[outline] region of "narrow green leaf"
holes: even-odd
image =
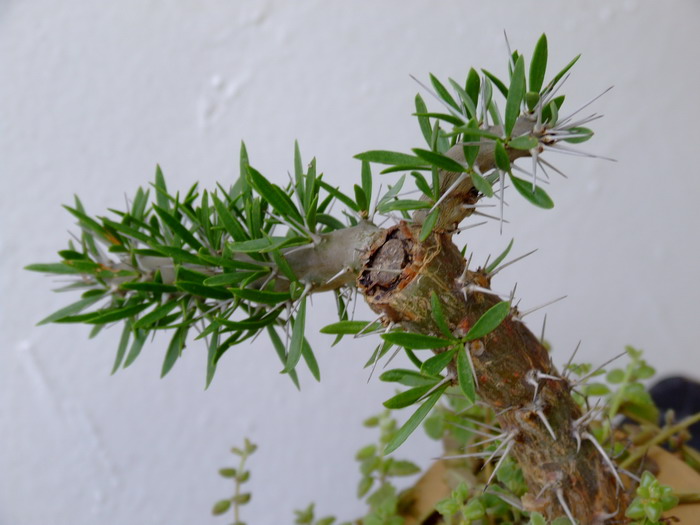
[[[555,124],[558,119],[558,111],[561,107],[565,99],[565,94],[560,96],[556,97],[543,108],[542,113],[542,121],[546,123]]]
[[[440,98],[456,110],[459,111],[459,106],[449,92],[441,82],[432,74],[429,75],[432,84]]]
[[[363,368],[367,368],[373,365],[380,360],[383,356],[387,354],[390,349],[395,346],[385,341],[381,341],[383,342],[377,346],[373,352],[371,356],[365,364]],[[339,335],[336,339],[337,342],[343,336]],[[335,341],[333,344],[335,345]]]
[[[425,160],[434,166],[447,171],[460,173],[465,171],[465,167],[458,162],[444,155],[431,151],[418,148],[414,148],[413,151],[419,157]]]
[[[79,220],[81,226],[94,232],[113,243],[119,243],[115,239],[107,234],[102,226],[93,219],[80,210],[64,205],[63,208],[67,210]]]
[[[439,297],[435,291],[431,291],[431,317],[435,322],[438,327],[445,337],[449,338],[453,337],[443,313],[442,305]]]
[[[524,135],[511,139],[508,143],[508,147],[519,150],[530,150],[538,146],[539,142],[537,138],[529,135]]]
[[[413,115],[418,117],[433,118],[446,122],[454,126],[458,126],[464,124],[464,118],[460,118],[454,115],[449,113],[431,112],[416,114]]]
[[[385,446],[384,454],[389,454],[398,448],[410,435],[427,415],[440,398],[448,386],[445,385],[434,392],[413,414],[406,422],[396,433],[391,441]]]
[[[85,298],[78,301],[58,310],[37,323],[37,326],[47,324],[58,320],[65,317],[74,315],[82,311],[89,306],[95,303],[105,296],[101,294]]]
[[[74,260],[82,260],[89,259],[88,255],[74,250],[62,250],[58,252],[58,255],[62,257],[62,259],[71,261]]]
[[[231,294],[227,290],[208,286],[196,282],[180,281],[176,281],[175,284],[179,289],[189,294],[200,297],[221,300],[231,299]]]
[[[510,178],[517,191],[531,203],[539,207],[546,209],[550,209],[554,207],[554,203],[547,193],[539,186],[533,189],[532,183],[516,177],[510,174]]]
[[[82,273],[96,274],[102,271],[102,267],[98,264],[90,260],[83,260],[73,259],[65,262]]]
[[[394,185],[390,186],[388,191],[382,196],[377,206],[381,205],[392,200],[392,199],[396,197],[402,188],[405,181],[405,174],[400,177],[400,178]]]
[[[486,274],[490,273],[495,270],[502,261],[503,261],[510,251],[513,245],[514,239],[511,240],[505,249],[485,268]]]
[[[411,362],[412,363],[419,369],[420,369],[422,365],[422,361],[418,358],[413,350],[406,348],[404,348],[406,355]]]
[[[414,171],[421,170],[427,171],[433,168],[426,165],[398,165],[394,166],[390,166],[380,171],[381,175],[387,174],[404,171],[407,171],[416,170]]]
[[[428,214],[421,228],[419,239],[422,242],[428,238],[432,232],[436,224],[439,217],[440,212],[440,208],[436,208]]]
[[[302,349],[302,356],[307,365],[312,375],[316,380],[316,381],[320,381],[320,370],[317,361],[313,352],[306,338],[304,338]]]
[[[267,326],[274,322],[279,316],[283,308],[279,307],[264,315],[260,316],[251,317],[241,320],[233,321],[226,319],[219,319],[219,323],[223,324],[227,328],[235,330],[257,330]]]
[[[369,326],[370,322],[366,321],[350,321],[346,320],[330,324],[320,329],[320,333],[335,335],[343,335],[356,334],[360,332],[371,332],[380,328],[381,324],[376,322]]]
[[[159,306],[152,311],[137,320],[133,325],[135,329],[146,328],[152,325],[166,316],[178,305],[178,301],[169,301]]]
[[[35,264],[31,264],[24,267],[25,270],[45,273],[62,274],[70,275],[79,274],[80,272],[74,268],[63,263],[37,263]]]
[[[468,357],[465,353],[469,350],[465,347],[463,347],[458,350],[457,359],[457,373],[459,385],[465,397],[472,403],[474,403],[476,396],[476,388],[474,382],[474,377]]]
[[[529,72],[529,90],[535,92],[539,92],[542,86],[545,76],[548,58],[548,51],[547,38],[545,34],[542,34],[537,43],[533,52]]]
[[[248,237],[238,220],[234,217],[217,195],[214,193],[212,196],[218,219],[234,241],[245,241]]]
[[[582,56],[579,54],[573,59],[550,81],[544,91],[550,91],[559,81],[573,66],[579,59]]]
[[[163,256],[171,258],[177,263],[187,263],[201,265],[205,265],[204,261],[195,254],[186,250],[174,246],[162,245],[154,245],[153,249],[158,252]]]
[[[458,94],[464,105],[466,107],[469,118],[478,118],[476,107],[468,93],[460,86],[457,82],[450,78],[449,81],[452,86]]]
[[[119,288],[123,290],[129,290],[153,293],[173,293],[178,291],[177,287],[155,282],[126,282],[119,285]]]
[[[509,173],[511,169],[509,156],[502,141],[496,141],[495,146],[494,154],[497,167],[501,170]]]
[[[303,297],[300,302],[297,314],[294,319],[293,323],[292,332],[286,364],[282,372],[287,373],[294,370],[302,354],[304,342],[305,321],[306,313],[306,297]]]
[[[504,124],[505,137],[510,137],[518,117],[520,116],[522,102],[526,91],[525,84],[524,59],[521,55],[516,62],[508,92],[508,96],[506,102]]]
[[[436,380],[433,384],[429,384],[412,388],[406,391],[400,393],[383,402],[384,407],[394,410],[404,408],[415,403],[434,387]]]
[[[260,196],[268,203],[283,217],[291,217],[299,222],[303,221],[302,217],[294,204],[282,190],[276,185],[272,183],[258,171],[249,166],[248,171],[249,179],[252,185]]]
[[[144,191],[140,186],[136,191],[131,207],[131,214],[136,220],[141,221],[143,220],[146,207],[148,203],[149,192],[148,190]]]
[[[498,327],[501,323],[510,313],[510,302],[506,301],[501,301],[490,308],[477,320],[467,333],[464,339],[466,341],[470,341],[482,338],[490,333]]]
[[[409,211],[419,209],[430,209],[432,206],[429,202],[410,199],[406,199],[404,200],[394,200],[383,203],[378,208],[379,213],[385,213],[391,211]]]
[[[226,246],[231,252],[250,253],[256,252],[267,253],[287,247],[299,246],[311,243],[309,238],[298,236],[294,237],[270,237],[263,240],[256,239],[249,241],[244,241],[240,243],[230,243]]]
[[[455,128],[452,132],[446,134],[446,136],[452,136],[460,134],[466,134],[470,135],[470,139],[474,141],[474,137],[482,137],[486,139],[493,140],[497,140],[502,138],[498,135],[483,129],[475,128],[471,120],[467,125],[460,126]]]
[[[278,270],[280,270],[285,277],[291,282],[297,282],[298,280],[291,266],[287,260],[282,253],[278,250],[272,250],[269,252]]]
[[[154,206],[154,210],[173,233],[187,244],[196,250],[204,247],[202,245],[187,228],[185,228],[179,220],[164,209],[158,206]]]
[[[126,368],[132,364],[139,355],[144,345],[148,335],[148,330],[136,330],[135,332],[134,339],[124,362],[123,368]]]
[[[285,347],[279,336],[273,326],[267,325],[267,330],[271,341],[280,360],[284,365],[287,360]],[[288,375],[297,389],[299,390],[300,386],[297,374],[295,370],[291,370]]]
[[[266,275],[269,272],[263,271],[250,272],[244,271],[236,271],[234,272],[221,274],[205,279],[203,283],[206,286],[231,286],[239,283],[255,274],[262,276]]]
[[[476,189],[487,197],[493,197],[494,193],[492,185],[486,179],[476,172],[475,171],[470,174],[470,176],[473,184]]]
[[[390,165],[401,165],[424,166],[428,163],[418,157],[402,153],[383,150],[372,150],[355,155],[354,158],[364,161]]]
[[[240,195],[250,195],[251,189],[246,177],[249,164],[249,159],[245,143],[241,141],[239,160],[239,176],[235,183],[231,187],[229,193],[230,198],[233,199]]]
[[[382,339],[396,345],[398,345],[408,349],[436,349],[446,347],[451,345],[453,341],[452,340],[420,334],[405,332],[391,332],[381,335]]]
[[[323,231],[332,231],[340,229],[343,229],[347,226],[334,217],[326,214],[319,214],[316,219],[318,224],[321,224],[328,227],[329,228]]]
[[[207,359],[207,368],[205,386],[205,391],[209,387],[212,381],[216,371],[217,364],[216,355],[219,342],[219,337],[218,326],[217,329],[212,335],[208,346]]]
[[[243,288],[229,288],[229,290],[233,295],[242,299],[248,301],[264,304],[274,305],[291,299],[289,292],[274,292],[263,290],[259,290]]]
[[[237,253],[250,253],[259,252],[270,247],[272,243],[268,238],[259,238],[245,241],[229,243],[227,244],[227,248],[231,251]]]
[[[202,284],[209,275],[183,266],[176,266],[176,281],[184,281],[197,283]]]
[[[455,349],[454,349],[439,353],[424,361],[421,367],[421,372],[428,375],[437,375],[451,362],[455,354]]]
[[[351,209],[355,211],[359,211],[355,202],[351,198],[344,194],[336,188],[321,180],[319,181],[320,186],[326,190],[330,194],[342,202]]]
[[[591,129],[583,127],[575,127],[567,129],[568,131],[577,135],[582,135],[570,138],[564,138],[563,141],[576,144],[578,143],[582,143],[591,139],[594,133]]]
[[[304,171],[298,142],[299,141],[295,140],[294,147],[294,170],[295,186],[295,190],[300,199],[304,202],[303,199],[305,198]]]
[[[440,377],[429,377],[415,370],[401,369],[394,369],[382,373],[379,377],[380,381],[391,382],[396,382],[408,386],[420,386],[428,384],[434,385],[436,381],[440,379]]]
[[[415,179],[415,183],[417,187],[422,193],[428,197],[433,198],[434,193],[431,188],[424,176],[420,172],[416,171],[412,171],[410,174]]]
[[[368,207],[371,200],[372,194],[372,175],[371,170],[370,163],[366,161],[362,161],[361,178],[361,186],[364,193],[366,197],[368,202]]]
[[[508,87],[497,77],[495,75],[484,69],[481,70],[487,78],[494,84],[504,97],[508,98]],[[491,97],[486,97],[488,101]]]
[[[155,197],[157,206],[164,210],[169,210],[169,200],[167,191],[167,187],[165,181],[160,165],[156,165],[156,170],[154,187],[156,191]]]
[[[464,142],[463,149],[465,160],[470,168],[473,167],[478,155],[480,148],[481,138],[477,131],[479,131],[477,119],[472,118],[469,122],[463,135],[462,140]],[[468,144],[474,142],[477,144]]]
[[[150,305],[150,303],[144,303],[131,306],[107,310],[96,317],[83,321],[88,324],[103,324],[110,323],[136,315]]]
[[[140,241],[144,243],[149,245],[153,242],[152,238],[148,235],[134,228],[125,224],[116,222],[109,219],[105,217],[100,217],[103,223],[123,235]]]
[[[131,328],[130,323],[126,322],[124,326],[119,342],[115,359],[111,373],[113,376],[120,367],[125,355],[131,333]]]
[[[465,90],[473,102],[474,106],[477,106],[478,102],[481,85],[480,84],[480,78],[478,72],[472,67],[469,72],[467,77]]]
[[[179,357],[180,357],[185,345],[186,336],[188,329],[184,326],[177,328],[169,344],[164,360],[161,372],[161,378],[165,377],[172,368]]]
[[[357,204],[358,209],[362,212],[366,212],[369,208],[369,204],[367,196],[361,187],[356,184],[354,186],[355,201]]]
[[[421,115],[427,113],[427,107],[425,103],[420,94],[416,94],[415,101],[416,112],[420,128],[423,135],[427,143],[430,144],[431,137],[432,131],[429,118]]]

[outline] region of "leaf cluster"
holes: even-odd
[[[285,252],[313,245],[323,235],[348,226],[329,213],[334,202],[340,200],[354,210],[353,200],[324,182],[313,159],[304,169],[298,145],[295,149],[293,180],[284,188],[274,184],[250,165],[244,144],[241,148],[241,176],[231,188],[200,192],[196,183],[183,195],[169,192],[162,171],[158,167],[152,189],[138,189],[125,211],[111,210],[112,216],[89,217],[79,199],[66,208],[77,220],[82,234],[58,254],[61,262],[29,265],[26,269],[72,277],[73,281],[59,291],[81,291],[81,299],[44,318],[40,323],[83,323],[92,326],[92,337],[106,326],[121,322],[123,328],[112,371],[132,365],[150,334],[170,332],[170,339],[160,373],[165,377],[182,353],[191,333],[197,330],[196,339],[206,339],[208,348],[206,385],[210,384],[221,356],[230,348],[267,331],[283,364],[283,371],[299,386],[295,367],[302,357],[315,378],[319,378],[318,364],[305,336],[306,284],[299,281],[285,258]],[[347,214],[348,223],[357,224],[356,215]]]
[[[449,78],[447,83],[430,74],[430,86],[422,84],[423,89],[438,101],[446,111],[430,113],[422,96],[418,94],[415,99],[416,118],[428,148],[414,148],[410,154],[386,150],[371,150],[356,155],[364,164],[369,162],[385,166],[380,173],[408,172],[414,181],[422,199],[403,198],[395,188],[404,186],[405,175],[380,199],[377,209],[380,213],[400,212],[405,219],[409,218],[408,211],[432,209],[425,220],[423,238],[427,237],[436,222],[438,210],[434,207],[445,189],[441,184],[441,173],[467,174],[480,193],[487,197],[494,197],[494,183],[500,181],[503,190],[504,175],[507,175],[516,191],[531,203],[542,208],[552,208],[554,203],[542,187],[514,175],[511,159],[519,151],[537,152],[541,145],[541,139],[548,128],[554,128],[561,123],[559,112],[565,99],[564,95],[554,96],[562,81],[580,56],[574,58],[545,84],[548,56],[547,36],[542,35],[535,46],[528,70],[524,56],[514,50],[509,59],[509,80],[505,81],[483,68],[480,73],[472,67],[463,83]],[[587,140],[594,134],[586,127],[569,128],[565,141],[579,143]],[[494,151],[495,162],[484,172],[478,161],[480,151]],[[448,154],[448,149],[461,144],[464,161],[457,160]],[[500,111],[497,99],[498,94],[504,98],[505,112]],[[538,126],[519,126],[523,122],[536,121]]]

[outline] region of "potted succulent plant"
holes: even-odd
[[[494,199],[495,219],[503,225],[506,190],[543,209],[554,206],[543,185],[561,172],[548,158],[555,152],[589,156],[577,146],[594,135],[587,125],[598,118],[579,109],[564,113],[561,88],[578,56],[554,75],[547,77],[547,38],[541,36],[528,63],[518,51],[510,52],[508,81],[470,69],[464,82],[443,82],[433,76],[421,87],[440,107],[431,112],[421,95],[415,96],[416,116],[426,144],[407,153],[373,149],[355,156],[361,161],[361,176],[350,196],[324,181],[314,161],[305,164],[296,146],[292,182],[279,186],[257,171],[242,146],[240,178],[232,187],[200,192],[196,184],[183,195],[170,193],[159,168],[152,189],[138,189],[125,210],[97,218],[88,214],[78,199],[66,209],[79,221],[80,237],[59,254],[60,262],[28,266],[32,270],[74,277],[68,289],[80,292],[82,297],[41,322],[86,323],[96,331],[119,322],[123,325],[113,369],[132,364],[153,331],[172,334],[160,374],[170,372],[191,336],[208,349],[207,385],[212,381],[220,358],[234,345],[247,344],[263,332],[270,338],[291,381],[298,382],[296,370],[303,362],[315,376],[319,368],[305,334],[310,295],[324,293],[335,295],[339,320],[321,331],[340,338],[374,336],[378,343],[367,367],[389,362],[403,351],[415,367],[387,369],[378,377],[406,388],[383,404],[390,410],[414,406],[412,415],[400,427],[387,412],[366,422],[381,431],[379,441],[358,451],[362,475],[357,494],[368,499],[370,511],[361,523],[567,523],[658,523],[680,496],[657,481],[648,453],[652,446],[670,442],[688,463],[698,466],[698,455],[685,444],[684,430],[699,417],[658,425],[658,412],[641,382],[654,373],[637,350],[627,348],[628,364],[608,371],[605,383],[599,380],[603,367],[569,362],[561,371],[554,367],[546,340],[528,327],[512,293],[501,295],[490,288],[499,271],[521,258],[508,259],[512,245],[480,266],[457,243],[457,233],[475,226],[486,199]],[[431,436],[444,441],[445,455],[413,489],[400,494],[391,482],[392,476],[414,474],[416,466],[391,455],[422,422]],[[236,522],[247,497],[239,488],[249,476],[243,466],[220,472],[236,481],[236,494],[216,504],[215,513],[234,511]],[[372,321],[355,320],[351,303],[361,295],[378,317]],[[383,172],[401,175],[375,200],[377,166]],[[332,517],[315,521],[312,506],[298,514],[297,523],[332,523]],[[249,443],[234,452],[245,460],[255,448]]]

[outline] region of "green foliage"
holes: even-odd
[[[626,351],[631,360],[624,369],[616,368],[607,373],[607,381],[616,387],[615,391],[610,393],[608,397],[608,413],[612,418],[620,412],[655,424],[659,418],[659,413],[651,397],[641,382],[650,378],[655,374],[655,370],[642,357],[642,351],[627,345]]]
[[[481,519],[485,517],[486,513],[485,497],[478,495],[471,496],[472,492],[466,484],[462,482],[454,489],[449,497],[438,502],[435,508],[443,517],[447,524],[469,525],[473,523],[480,523]]]
[[[401,430],[397,428],[397,423],[388,410],[365,421],[365,426],[372,428],[378,428],[380,433],[378,441],[363,447],[357,452],[355,460],[359,461],[361,477],[357,490],[357,498],[365,498],[369,506],[369,513],[363,519],[363,524],[388,525],[402,525],[403,519],[398,516],[398,506],[399,500],[396,488],[391,482],[391,478],[411,476],[420,472],[420,468],[410,461],[387,457],[386,447],[395,440],[397,435]]]
[[[297,525],[333,525],[336,521],[336,517],[329,516],[317,519],[315,516],[315,507],[312,502],[306,509],[300,510],[295,510],[295,519],[294,523]]]
[[[257,446],[245,438],[243,447],[233,447],[230,452],[239,458],[239,462],[237,468],[227,467],[219,469],[219,475],[226,479],[233,480],[234,484],[234,493],[231,497],[219,500],[214,505],[212,509],[212,515],[222,515],[227,513],[232,510],[234,521],[234,525],[246,525],[240,519],[240,515],[241,507],[246,504],[251,500],[251,493],[247,492],[242,492],[242,485],[250,480],[250,471],[245,469],[247,460],[257,450]]]
[[[634,520],[635,525],[660,525],[662,513],[671,509],[677,505],[679,500],[670,487],[660,484],[658,480],[649,471],[645,471],[642,476],[641,481],[636,490],[636,496],[627,509],[625,515]]]
[[[346,226],[326,214],[335,199],[353,203],[352,211],[366,211],[337,190],[324,187],[321,174],[317,174],[314,160],[304,172],[299,150],[295,144],[295,174],[293,182],[286,189],[272,183],[250,165],[245,148],[241,149],[241,178],[231,189],[199,192],[195,183],[185,195],[169,193],[162,170],[158,166],[153,187],[155,203],[149,197],[152,191],[139,188],[126,211],[113,211],[114,217],[89,217],[77,197],[74,206],[65,208],[77,218],[82,234],[79,243],[70,242],[67,250],[59,251],[62,262],[27,266],[31,270],[66,275],[76,275],[76,281],[66,289],[82,289],[82,298],[43,319],[40,323],[84,323],[101,326],[122,321],[124,328],[115,359],[114,371],[133,363],[149,333],[158,332],[171,333],[161,372],[165,376],[172,368],[185,348],[190,328],[199,323],[200,338],[218,342],[208,358],[207,385],[212,381],[219,358],[231,347],[252,338],[265,328],[296,326],[281,356],[285,371],[298,384],[294,370],[301,357],[309,364],[313,375],[318,376],[313,355],[303,334],[305,315],[304,283],[298,282],[283,253],[297,246],[312,245],[324,234]],[[371,172],[365,163],[362,175],[362,193],[371,194]]]

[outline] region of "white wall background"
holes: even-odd
[[[556,180],[549,190],[558,206],[548,213],[525,205],[513,196],[505,234],[499,238],[496,225],[472,231],[468,238],[481,260],[516,236],[515,255],[539,247],[540,253],[501,275],[494,288],[508,290],[516,279],[524,308],[567,293],[569,299],[548,309],[548,334],[562,363],[580,338],[584,340],[580,359],[601,362],[630,343],[646,349],[649,360],[663,373],[681,372],[700,378],[697,327],[700,179],[697,175],[700,67],[700,1],[385,1],[193,1],[123,0],[119,2],[4,0],[0,2],[0,487],[0,525],[164,524],[225,523],[208,515],[212,502],[228,494],[229,486],[215,471],[229,462],[228,448],[248,436],[261,446],[251,462],[253,499],[244,516],[254,524],[292,523],[292,510],[315,500],[320,511],[351,519],[362,511],[354,496],[358,476],[352,453],[375,436],[360,426],[361,419],[377,411],[392,389],[376,381],[366,382],[367,339],[330,348],[327,336],[312,335],[325,378],[319,386],[304,372],[301,394],[281,374],[272,347],[261,337],[253,346],[232,349],[222,361],[212,387],[204,393],[205,349],[193,343],[165,381],[158,378],[165,341],[155,340],[130,369],[109,377],[118,330],[87,340],[87,328],[76,326],[33,327],[35,322],[71,299],[54,293],[45,277],[20,270],[27,263],[53,260],[55,251],[64,247],[73,221],[61,208],[77,191],[94,214],[123,204],[124,194],[151,180],[156,162],[162,165],[171,187],[183,189],[198,179],[204,188],[235,179],[239,142],[245,138],[254,165],[277,181],[284,181],[292,160],[292,142],[297,137],[306,156],[316,155],[329,180],[349,189],[360,169],[352,154],[374,148],[406,150],[423,142],[410,114],[416,86],[407,75],[463,78],[471,64],[505,73],[504,27],[514,46],[528,53],[541,32],[548,32],[553,66],[561,66],[580,51],[584,54],[567,86],[569,108],[586,101],[613,83],[617,87],[593,107],[606,115],[587,149],[619,159],[619,163],[561,157],[556,160],[572,177]],[[426,464],[438,448],[417,433],[401,452]],[[312,324],[317,328],[333,320],[322,299],[317,301]],[[533,315],[532,326],[539,327],[542,317]]]

